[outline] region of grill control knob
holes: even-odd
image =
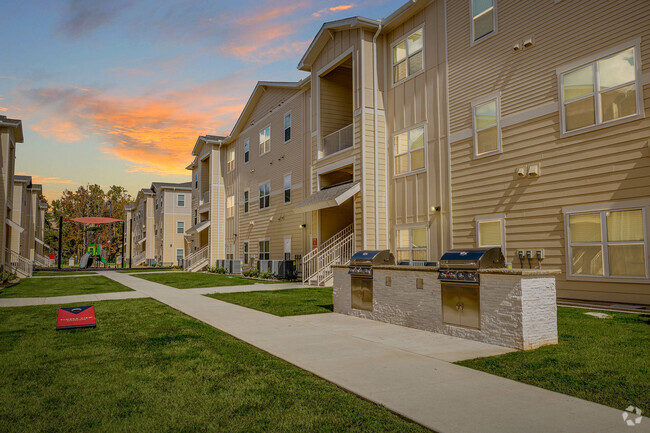
[[[468,272],[465,277],[466,280],[474,280],[475,278],[475,274],[471,272]]]
[[[458,272],[457,274],[457,278],[459,279],[463,279],[465,278],[465,274],[462,272]]]

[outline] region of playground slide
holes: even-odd
[[[90,256],[89,254],[84,254],[81,258],[79,266],[80,269],[83,269],[89,266],[89,262]]]

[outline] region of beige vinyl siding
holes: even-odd
[[[245,124],[249,125],[252,123],[257,123],[270,112],[290,98],[295,95],[295,89],[269,88],[264,91],[264,94],[251,113],[247,118],[247,122]]]

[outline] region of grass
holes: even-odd
[[[31,279],[21,279],[19,283],[4,289],[0,292],[0,298],[47,297],[91,294],[115,292],[131,291],[131,289],[104,276],[92,276],[88,277],[76,277],[66,278],[62,277]]]
[[[620,313],[611,313],[614,319],[600,319],[585,315],[586,310],[563,307],[558,307],[558,322],[559,344],[528,351],[515,352],[497,356],[457,362],[462,365],[493,374],[623,410],[630,405],[637,406],[645,412],[650,413],[650,316]]]
[[[307,288],[267,291],[262,291],[216,294],[211,294],[207,296],[220,300],[249,308],[279,316],[288,316],[308,314],[329,313],[333,311],[332,287],[315,287],[313,288]]]
[[[127,269],[116,271],[119,273],[130,273],[147,272],[168,271],[173,271],[176,269],[168,268],[155,268],[151,267],[153,268],[137,268]]]
[[[203,431],[244,432],[423,432],[427,430],[309,373],[151,299],[96,302],[97,328],[62,331],[54,331],[57,306],[38,306],[0,309],[0,402],[0,431],[30,432],[35,431],[62,432],[74,431],[127,432],[194,432]]]
[[[274,283],[277,281],[262,281],[247,279],[239,276],[203,273],[182,272],[172,273],[145,275],[137,275],[137,277],[150,281],[166,285],[180,289],[210,287],[230,286],[243,285],[251,285],[257,283]]]
[[[35,272],[34,271],[33,276],[58,276],[81,275],[94,275],[98,274],[96,272],[84,271],[78,271],[80,272],[72,271],[68,271],[54,272],[44,271],[42,272]]]

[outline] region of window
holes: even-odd
[[[424,126],[399,134],[394,137],[394,174],[398,175],[425,168],[424,131]]]
[[[587,64],[584,64],[560,74],[561,98],[562,103],[561,110],[563,133],[581,130],[613,122],[619,119],[630,118],[639,115],[641,110],[637,54],[638,48],[632,47]]]
[[[245,190],[244,193],[244,213],[248,213],[249,209],[249,190]]]
[[[496,30],[496,25],[495,0],[471,0],[472,16],[472,41],[476,41],[495,32]]]
[[[287,113],[284,117],[284,139],[285,143],[291,140],[291,113]]]
[[[233,260],[234,258],[234,250],[235,246],[234,243],[230,243],[227,245],[226,252],[226,260]]]
[[[423,54],[423,27],[410,34],[407,38],[406,38],[393,45],[392,57],[393,73],[393,84],[398,83],[423,70],[424,65]]]
[[[183,234],[185,231],[184,221],[178,221],[177,224],[177,234]]]
[[[648,276],[647,266],[646,219],[647,206],[643,207],[618,208],[611,205],[609,209],[583,212],[567,213],[566,222],[568,241],[568,275],[574,277],[601,277],[619,279],[641,278],[645,280]]]
[[[194,211],[194,224],[195,226],[198,222],[198,211],[196,208]]]
[[[250,159],[250,141],[248,138],[244,143],[244,163],[248,163]]]
[[[291,201],[291,174],[289,174],[284,176],[284,203],[290,203]]]
[[[500,152],[501,148],[501,144],[499,110],[499,96],[472,104],[473,116],[474,140],[474,152],[475,156],[484,156]]]
[[[269,240],[265,240],[263,241],[259,241],[259,260],[270,260],[270,242]]]
[[[500,247],[503,254],[506,255],[505,246],[505,214],[498,214],[496,215],[491,215],[479,216],[475,218],[476,223],[477,243],[477,247]]]
[[[183,260],[184,256],[184,250],[182,249],[176,249],[176,258],[177,262],[181,262]]]
[[[243,243],[243,258],[244,264],[249,264],[249,242],[247,241]]]
[[[197,188],[198,188],[198,173],[195,173],[194,178],[194,187]]]
[[[270,133],[271,127],[269,126],[260,131],[259,138],[259,151],[260,155],[264,154],[270,151]]]
[[[262,209],[268,208],[270,205],[270,183],[268,182],[259,186],[259,208]]]
[[[397,230],[397,260],[400,262],[406,261],[410,262],[417,261],[427,261],[427,229],[423,227],[419,228],[410,228]]]
[[[234,170],[235,164],[235,152],[234,148],[232,148],[227,151],[227,171],[229,172],[233,170]]]
[[[226,202],[226,218],[229,218],[234,217],[234,196],[228,196]]]
[[[185,195],[183,194],[179,194],[177,197],[177,206],[182,207],[186,206],[185,205]]]

